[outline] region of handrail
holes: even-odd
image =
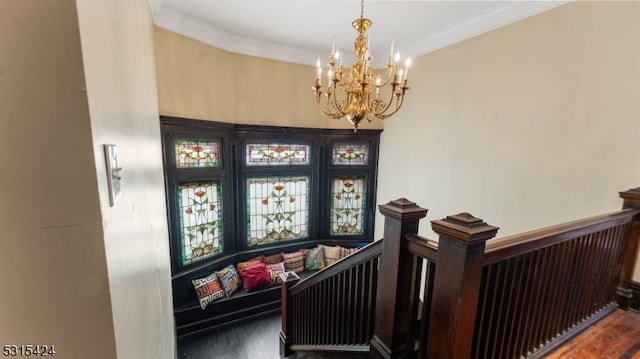
[[[573,238],[598,231],[602,229],[630,222],[640,213],[639,209],[626,209],[610,213],[589,217],[522,233],[490,240],[486,242],[484,261],[484,265],[489,265],[501,260],[514,257],[536,250],[556,244]]]
[[[421,236],[415,233],[410,233],[405,236],[406,242],[406,249],[410,252],[428,260],[434,263],[437,263],[437,259],[438,243],[435,241],[423,236]]]
[[[640,187],[619,193],[624,202],[621,211],[586,218],[498,239],[492,239],[499,229],[466,212],[431,221],[433,231],[438,235],[437,243],[417,234],[420,220],[428,211],[403,197],[378,207],[385,219],[383,252],[380,259],[378,296],[376,300],[375,329],[370,343],[371,357],[379,358],[397,355],[409,357],[426,357],[442,359],[515,357],[542,358],[563,341],[618,307],[627,308],[633,295],[630,285],[640,240]]]
[[[520,255],[589,233],[597,231],[602,228],[609,227],[630,222],[635,216],[640,215],[640,209],[631,208],[599,215],[533,230],[499,238],[491,239],[486,242],[484,261],[484,265],[489,265],[498,261]],[[433,262],[437,262],[438,242],[415,233],[410,233],[405,235],[407,250]]]
[[[294,295],[320,282],[361,263],[366,262],[375,257],[380,255],[382,251],[382,239],[371,243],[350,255],[340,259],[330,266],[323,269],[301,280],[290,288],[290,294]]]
[[[492,240],[499,229],[466,212],[431,221],[433,231],[439,236],[437,241],[418,235],[418,225],[428,211],[403,197],[378,207],[385,218],[384,239],[368,246],[304,280],[287,282],[283,286],[283,329],[281,333],[281,355],[286,356],[296,351],[370,354],[369,358],[405,357],[430,357],[440,359],[514,357],[541,358],[565,340],[618,307],[627,308],[632,295],[630,284],[640,239],[640,187],[619,194],[624,199],[623,210],[564,223]],[[312,326],[299,327],[302,321]]]
[[[365,354],[369,352],[369,340],[372,334],[379,261],[382,252],[383,240],[372,243],[345,257],[333,264],[296,283],[295,279],[285,282],[282,287],[282,312],[283,322],[280,337],[280,354],[285,357],[297,352],[323,352],[358,353]]]

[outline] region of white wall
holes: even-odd
[[[176,350],[170,277],[170,265],[166,216],[153,41],[153,26],[147,0],[77,0],[92,132],[94,156],[103,225],[117,355],[119,359],[173,358]],[[122,196],[113,208],[109,203],[103,144],[117,144],[122,176]]]
[[[427,219],[421,223],[421,234],[436,239],[428,222],[465,210],[500,228],[497,237],[620,209],[622,204],[617,192],[640,186],[640,43],[640,2],[574,2],[416,59],[412,65],[411,86],[403,108],[395,117],[386,121],[381,146],[378,203],[384,203],[403,196],[430,210]],[[376,237],[382,237],[383,219],[379,214],[376,220]]]

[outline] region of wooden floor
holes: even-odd
[[[281,327],[281,315],[278,312],[247,320],[219,330],[194,334],[178,340],[178,359],[274,359],[279,358],[279,334]]]
[[[550,355],[545,358],[550,359],[640,359],[640,314],[633,312],[628,312],[621,310],[616,310],[576,337]]]
[[[178,341],[178,359],[279,359],[279,334],[281,323],[279,312],[240,323],[215,332],[206,332],[190,336]],[[632,312],[617,310],[600,321],[545,358],[549,359],[640,359],[640,314]]]

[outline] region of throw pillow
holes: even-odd
[[[250,292],[254,290],[263,288],[271,284],[271,278],[268,273],[266,269],[266,265],[263,263],[258,263],[256,265],[244,268],[240,270],[240,274],[242,278],[245,291]]]
[[[341,257],[341,247],[339,246],[331,246],[321,245],[323,249],[323,252],[325,264],[327,266],[331,265],[338,261]]]
[[[256,264],[260,263],[264,263],[265,256],[258,256],[247,261],[241,262],[239,262],[236,266],[238,271],[239,271],[245,268],[250,267]]]
[[[307,252],[305,256],[305,270],[319,270],[324,268],[325,264],[324,259],[323,248],[319,246],[312,249]]]
[[[284,260],[284,266],[286,271],[291,271],[299,273],[304,271],[304,253],[300,251],[295,252],[287,253],[282,253]]]
[[[216,274],[224,290],[225,296],[229,297],[238,289],[241,284],[240,278],[237,272],[231,263],[221,270],[216,272]]]
[[[279,275],[285,272],[284,263],[282,262],[278,263],[272,264],[266,264],[266,268],[269,275],[271,279],[271,283],[273,284],[278,283],[282,283],[282,280]]]
[[[341,253],[340,257],[343,258],[351,254],[356,252],[357,250],[357,248],[350,248],[340,247],[341,249]]]
[[[217,299],[224,297],[225,293],[221,287],[216,274],[212,272],[209,276],[192,280],[193,285],[201,307],[204,310],[206,306]]]
[[[273,255],[264,257],[264,263],[269,264],[275,264],[283,262],[284,260],[282,253],[278,253]]]

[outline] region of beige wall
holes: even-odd
[[[8,0],[0,2],[0,118],[0,289],[0,336],[3,344],[54,344],[58,357],[68,359],[103,358],[174,358],[175,340],[171,307],[169,260],[159,132],[151,18],[147,1],[73,0],[26,1]],[[118,144],[123,172],[123,196],[115,207],[109,207],[102,146],[105,142]]]
[[[351,128],[346,121],[332,120],[324,118],[316,108],[312,88],[315,77],[315,68],[294,64],[229,53],[160,28],[155,29],[155,39],[159,105],[160,113],[165,115],[234,123],[321,128]],[[368,128],[382,128],[380,123],[371,123]]]
[[[116,354],[103,234],[88,107],[76,9],[74,0],[38,1],[7,0],[0,3],[0,106],[2,113],[0,120],[0,307],[0,336],[3,344],[39,344],[56,345],[57,357],[74,359],[95,358],[114,358]]]
[[[102,219],[117,355],[118,359],[174,358],[176,350],[170,277],[170,266],[164,190],[163,169],[156,84],[153,32],[148,0],[108,0],[77,0],[87,90],[93,140],[94,161]],[[122,196],[114,207],[110,207],[103,144],[117,144],[122,178]]]
[[[640,40],[640,2],[574,2],[416,59],[412,71],[412,87],[401,113],[385,123],[381,146],[378,202],[382,203],[404,196],[429,209],[428,220],[439,219],[451,214],[467,211],[501,228],[497,235],[501,236],[619,209],[622,204],[617,192],[640,185]],[[434,239],[429,221],[422,221],[421,233]],[[376,234],[382,236],[382,218],[378,214]]]
[[[618,209],[622,206],[616,192],[640,185],[640,73],[640,19],[640,4],[636,2],[574,2],[415,59],[405,104],[398,114],[385,122],[379,167],[378,204],[404,196],[431,210],[421,227],[421,233],[434,238],[428,221],[463,211],[468,211],[501,228],[499,236],[506,235]],[[293,126],[334,127],[337,123],[320,119],[309,92],[312,68],[231,54],[156,28],[156,52],[160,110],[162,114],[234,122]],[[382,219],[379,214],[376,220],[376,238],[382,236]],[[287,97],[297,99],[285,107]],[[634,277],[640,281],[640,271]]]

